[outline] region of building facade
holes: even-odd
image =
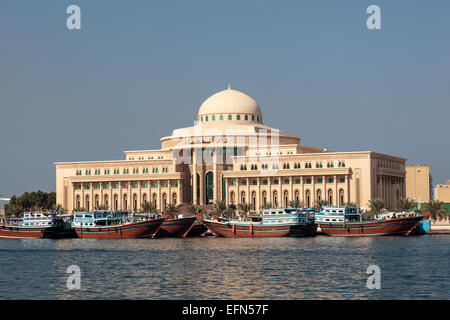
[[[249,203],[256,212],[269,203],[278,207],[286,207],[291,200],[303,201],[304,206],[313,206],[316,200],[326,200],[335,206],[350,202],[356,203],[363,208],[368,208],[368,200],[376,198],[384,199],[387,208],[394,208],[398,199],[406,196],[405,179],[405,158],[368,151],[346,152],[333,152],[300,144],[300,137],[286,133],[263,124],[263,115],[258,104],[249,96],[239,91],[229,88],[211,96],[201,104],[194,126],[174,130],[170,136],[161,138],[161,148],[154,150],[141,150],[125,151],[125,160],[105,161],[56,162],[56,184],[57,202],[70,211],[76,208],[92,210],[101,205],[114,209],[127,209],[139,211],[143,202],[153,202],[160,211],[168,204],[190,203],[204,205],[223,200],[228,204]]]
[[[418,203],[427,203],[430,199],[430,165],[425,165],[419,164],[417,165],[406,165],[406,197],[411,199]]]
[[[445,203],[450,203],[450,180],[446,180],[448,181],[444,184],[440,184],[436,185],[434,193],[435,197],[435,200],[441,201]]]

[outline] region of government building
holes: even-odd
[[[278,207],[286,207],[291,200],[298,200],[308,207],[313,206],[316,200],[326,200],[333,205],[340,205],[350,202],[356,203],[362,208],[368,208],[370,199],[382,198],[388,208],[394,208],[398,199],[405,196],[405,163],[406,159],[370,151],[336,152],[302,145],[299,136],[286,133],[264,124],[261,109],[254,99],[243,93],[228,87],[205,100],[200,106],[194,126],[172,130],[172,135],[161,138],[161,149],[125,151],[125,160],[101,161],[55,162],[57,202],[70,212],[77,207],[92,210],[101,205],[113,210],[124,209],[139,211],[143,202],[153,202],[160,211],[170,203],[175,204],[190,203],[204,205],[223,200],[228,204],[249,203],[254,211],[260,211],[264,205],[269,204]]]

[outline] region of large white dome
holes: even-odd
[[[199,119],[205,116],[210,116],[215,115],[215,117],[234,115],[240,115],[240,118],[253,116],[258,118],[258,123],[262,116],[261,111],[256,101],[249,96],[241,92],[227,87],[229,88],[214,94],[204,101],[200,107],[198,114]],[[256,121],[256,119],[252,121]]]

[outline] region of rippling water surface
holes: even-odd
[[[450,299],[450,236],[387,237],[365,238],[341,238],[318,236],[311,238],[261,238],[255,239],[235,238],[148,239],[114,240],[89,239],[37,240],[0,240],[0,299]],[[381,290],[369,290],[366,286],[368,265],[377,264],[381,270]],[[79,265],[81,272],[81,290],[68,290],[66,284],[68,276],[66,270],[69,265]]]

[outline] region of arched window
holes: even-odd
[[[232,115],[228,115],[228,120],[232,120]]]
[[[212,117],[212,121],[215,121],[215,115],[212,115],[211,119]]]
[[[208,120],[208,116],[205,116],[205,120],[207,123]]]
[[[255,119],[255,117],[256,116],[252,115],[252,121],[256,120]]]
[[[220,115],[219,119],[222,120],[223,120],[223,115]]]
[[[285,191],[284,194],[284,207],[288,207],[288,201],[289,203],[288,198],[288,191]]]
[[[252,183],[252,185],[257,185],[257,180],[253,180]]]
[[[263,185],[268,185],[268,180],[263,180]]]
[[[176,205],[177,203],[177,194],[175,193],[173,193],[172,198],[172,204]]]
[[[306,192],[306,205],[309,209],[311,207],[311,203],[310,192],[308,189]]]
[[[237,120],[240,120],[240,116],[239,113],[236,117]]]
[[[248,115],[245,115],[245,118],[243,119],[248,120]]]

